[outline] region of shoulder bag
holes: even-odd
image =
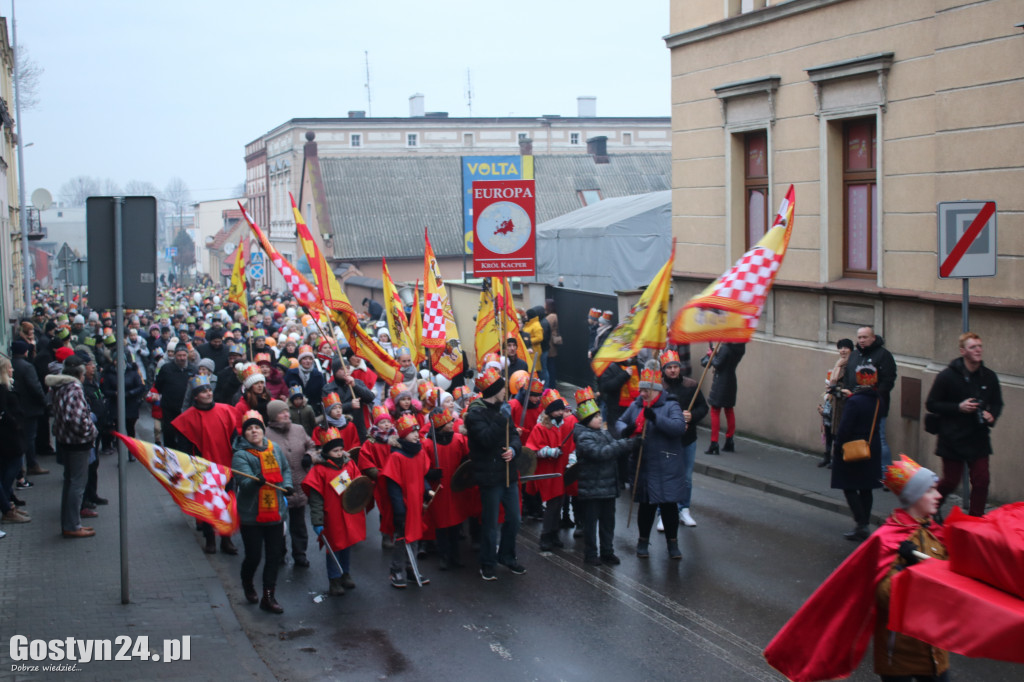
[[[870,443],[873,438],[873,433],[875,428],[880,401],[880,396],[876,401],[876,405],[873,419],[868,439],[860,439],[849,441],[843,444],[843,462],[857,462],[870,459],[871,455],[870,447]]]

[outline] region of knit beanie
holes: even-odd
[[[275,422],[280,414],[281,413],[288,410],[288,406],[284,401],[278,400],[273,400],[269,402],[267,409],[270,422]]]

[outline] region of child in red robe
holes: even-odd
[[[441,470],[441,476],[427,515],[435,529],[437,547],[440,556],[439,567],[443,571],[450,567],[460,567],[464,565],[459,558],[459,538],[462,524],[469,516],[472,496],[468,490],[456,493],[452,490],[451,480],[453,473],[468,455],[468,442],[465,436],[455,430],[455,417],[448,408],[431,415],[434,439],[424,441],[424,448],[432,465]]]

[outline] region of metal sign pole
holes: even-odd
[[[962,332],[965,333],[969,331],[969,278],[962,278]],[[965,512],[969,511],[970,489],[969,473],[969,468],[966,462],[964,464],[962,479],[962,507]]]
[[[124,197],[114,197],[115,304],[117,331],[117,405],[118,433],[126,433],[125,397],[125,380],[126,364],[124,340],[125,336],[124,313],[124,275],[123,268],[122,213],[124,205]],[[127,451],[124,442],[117,438],[118,450],[118,474],[120,537],[121,599],[122,604],[130,604],[130,589],[127,547],[128,532],[127,517]]]

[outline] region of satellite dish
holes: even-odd
[[[237,245],[233,242],[228,241],[223,244],[223,250],[226,255],[231,255],[234,251]]]
[[[53,198],[49,191],[44,188],[38,188],[32,192],[31,199],[32,205],[37,209],[41,211],[49,209],[53,204]]]

